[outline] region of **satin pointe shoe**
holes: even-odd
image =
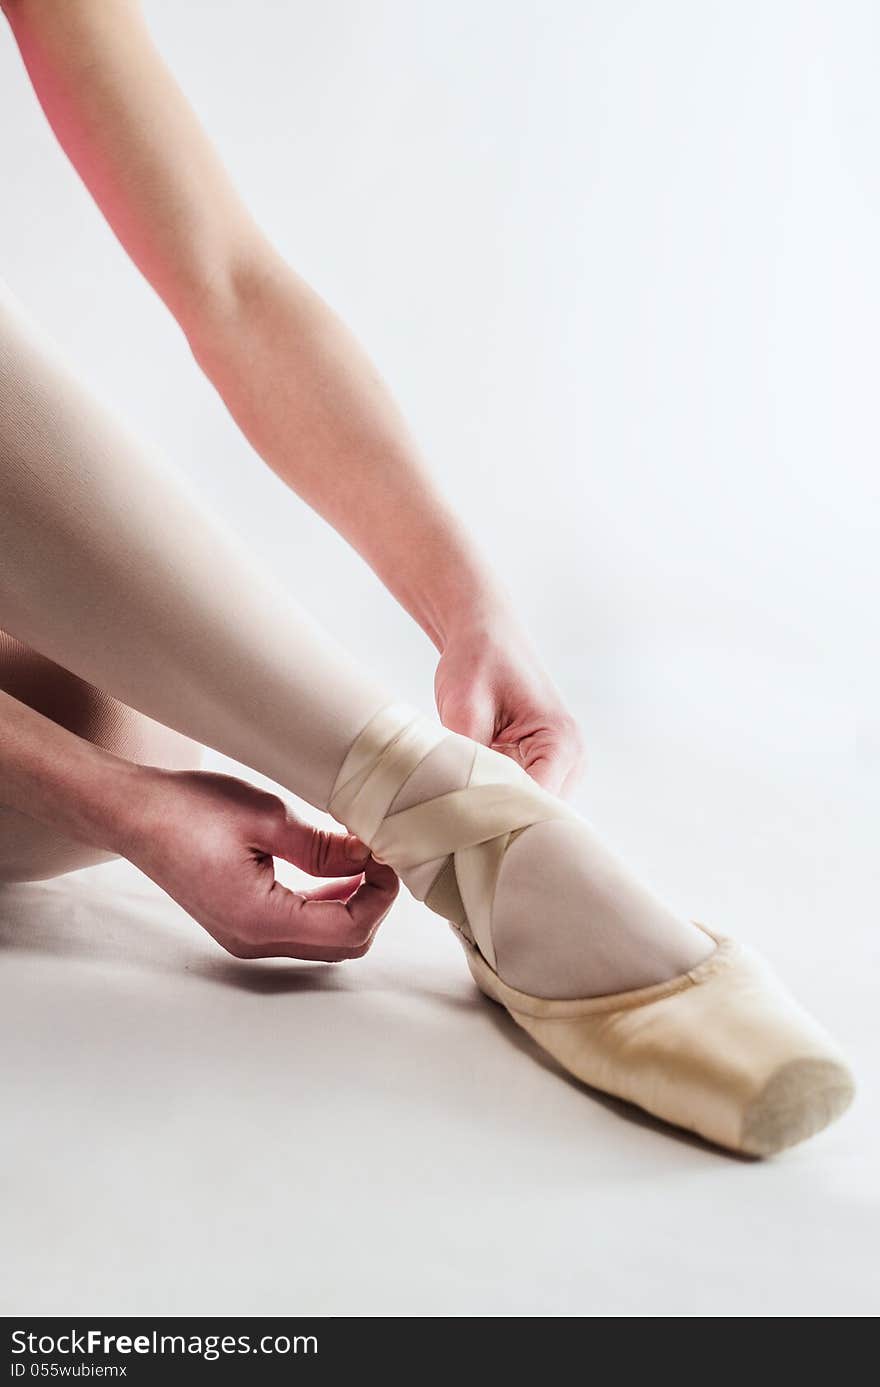
[[[420,899],[449,922],[461,940],[476,985],[575,1078],[734,1152],[763,1158],[814,1135],[843,1113],[853,1099],[854,1081],[845,1060],[819,1025],[799,1006],[761,958],[732,939],[706,932],[716,948],[691,971],[658,984],[621,993],[577,999],[536,996],[508,985],[498,973],[492,934],[492,908],[496,885],[507,849],[520,832],[540,822],[582,819],[571,808],[543,790],[511,759],[474,743],[467,785],[390,814],[388,809],[404,782],[442,740],[456,736],[400,703],[383,708],[361,732],[340,769],[329,805],[332,814],[369,845],[375,857],[403,875],[432,862],[437,869]]]

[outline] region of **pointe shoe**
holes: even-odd
[[[848,1066],[824,1032],[793,999],[762,959],[731,939],[714,935],[716,951],[690,972],[651,987],[578,1001],[555,1001],[533,997],[508,987],[464,939],[471,975],[484,993],[507,1009],[517,1024],[574,1076],[596,1088],[637,1105],[653,1115],[736,1152],[764,1158],[816,1134],[843,1113],[853,1099],[854,1085]]]
[[[515,1022],[577,1079],[725,1148],[753,1156],[769,1156],[818,1132],[844,1112],[855,1094],[851,1072],[833,1042],[794,1000],[762,959],[731,939],[703,931],[715,941],[715,951],[689,972],[652,986],[609,996],[562,1000],[533,996],[510,986],[498,975],[491,935],[491,911],[497,877],[507,848],[518,832],[538,822],[579,817],[571,808],[541,789],[510,759],[476,744],[468,785],[394,814],[387,812],[399,788],[430,751],[451,734],[401,704],[390,705],[375,716],[356,740],[338,774],[329,807],[334,816],[369,844],[375,857],[402,872],[437,859],[444,862],[424,898],[427,905],[449,921],[464,946],[471,973],[480,989],[509,1012]]]

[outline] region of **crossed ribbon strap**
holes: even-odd
[[[473,760],[466,785],[392,814],[387,812],[400,788],[426,756],[446,738],[458,737],[399,702],[381,709],[357,737],[339,771],[328,806],[331,814],[369,845],[375,857],[400,872],[439,859],[444,859],[424,899],[427,905],[471,938],[492,968],[496,963],[491,931],[492,906],[500,864],[515,833],[540,821],[577,818],[573,810],[539,787],[510,757],[473,743]]]

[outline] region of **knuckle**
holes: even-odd
[[[366,877],[375,885],[382,888],[393,900],[400,888],[400,880],[395,871],[390,865],[371,859],[367,866]]]
[[[355,924],[347,930],[344,942],[345,947],[350,951],[366,952],[372,942],[374,931],[373,925]]]
[[[253,959],[257,955],[253,944],[241,938],[231,938],[225,944],[225,948],[233,957],[243,960]]]
[[[328,875],[327,868],[334,846],[334,837],[326,830],[316,828],[311,832],[309,842],[309,865],[308,869],[312,875],[318,876]]]
[[[280,797],[267,792],[263,797],[262,808],[267,818],[274,824],[283,824],[288,819],[288,807]]]

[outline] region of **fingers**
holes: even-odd
[[[363,879],[346,900],[334,899],[323,894],[322,888],[310,893],[291,893],[283,908],[290,937],[277,952],[278,956],[305,957],[327,961],[339,961],[361,957],[366,953],[379,926],[388,913],[399,889],[399,882],[392,869],[370,859],[364,869]]]
[[[220,942],[237,957],[252,959],[278,957],[334,962],[362,956],[369,948],[378,926],[388,913],[400,887],[394,870],[373,860],[367,845],[354,836],[320,829],[302,820],[280,800],[273,797],[255,830],[252,844],[259,852],[282,858],[314,876],[338,878],[307,891],[292,891],[273,879],[262,897],[253,902],[244,919],[238,921],[234,939],[225,934]]]
[[[271,852],[316,877],[338,877],[361,873],[370,855],[369,847],[355,836],[337,833],[321,829],[302,820],[289,808],[282,805],[282,810],[267,827],[266,841],[260,844],[262,850]]]
[[[398,892],[399,882],[392,869],[370,858],[364,866],[363,877],[328,884],[309,892],[291,891],[275,882],[266,895],[261,912],[246,924],[246,939],[238,939],[230,951],[243,958],[287,957],[314,961],[335,962],[362,957],[369,948],[380,924],[387,914]]]
[[[341,927],[347,931],[349,939],[354,941],[356,952],[350,953],[351,957],[361,956],[369,946],[378,927],[387,915],[398,893],[400,884],[393,869],[370,858],[364,872],[364,880],[343,907],[348,917],[348,924]],[[322,903],[306,902],[304,912],[312,906],[316,912],[322,909]]]
[[[363,880],[363,872],[355,877],[337,878],[321,885],[299,893],[305,898],[312,900],[334,900],[347,901],[361,884]]]
[[[487,684],[479,682],[468,687],[467,695],[445,693],[442,698],[438,696],[438,708],[443,724],[450,730],[465,735],[514,759],[544,788],[552,793],[565,796],[571,792],[582,775],[584,762],[583,742],[576,722],[561,708],[544,706],[540,713],[536,702],[519,700],[513,705],[519,711],[505,714],[505,705],[498,690]]]
[[[553,794],[564,796],[570,793],[579,780],[583,772],[584,755],[579,731],[573,722],[559,727],[546,728],[522,739],[519,744],[524,767],[536,782]]]
[[[563,762],[560,751],[552,745],[530,755],[526,753],[523,758],[523,765],[529,775],[543,788],[555,795],[560,795],[567,775],[567,768]]]

